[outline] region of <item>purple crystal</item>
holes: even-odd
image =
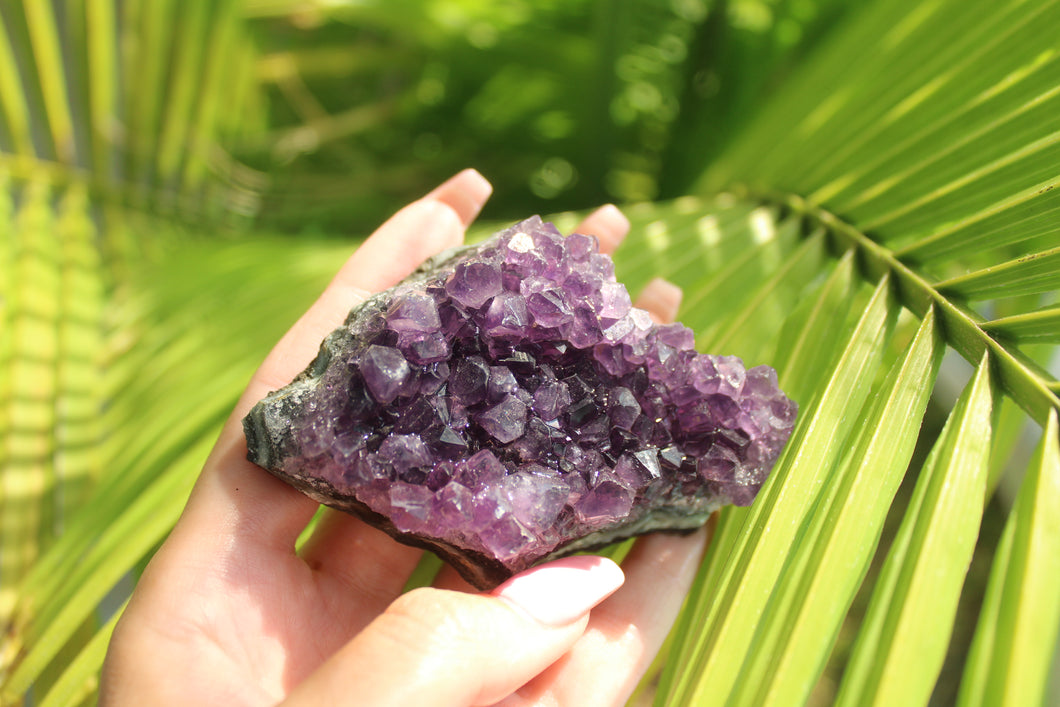
[[[427,523],[430,516],[434,494],[428,487],[410,484],[398,481],[391,486],[390,493],[392,520],[397,528],[404,532],[414,532],[419,530]]]
[[[521,336],[529,325],[530,316],[525,298],[514,292],[502,292],[493,299],[482,322],[482,331],[489,337],[515,339]]]
[[[556,420],[565,411],[571,402],[566,384],[560,381],[550,380],[541,384],[533,394],[533,409],[542,421]]]
[[[602,282],[601,287],[601,304],[598,312],[600,319],[618,320],[628,314],[631,308],[631,299],[625,287],[618,282]],[[632,328],[632,322],[629,327]]]
[[[569,491],[568,485],[557,476],[524,472],[506,476],[504,480],[504,488],[510,502],[513,514],[518,521],[528,528],[545,528],[554,524],[567,502]]]
[[[539,561],[650,531],[694,528],[723,503],[750,504],[782,449],[794,423],[796,407],[778,388],[775,371],[763,365],[746,371],[739,358],[696,354],[693,331],[679,324],[655,325],[646,311],[632,307],[627,289],[615,281],[611,259],[598,253],[595,238],[574,234],[566,238],[536,216],[500,233],[487,242],[446,253],[401,284],[364,302],[325,340],[317,360],[289,386],[266,397],[244,420],[250,459],[324,503],[353,512],[402,541],[436,550],[476,585],[485,589]]]
[[[616,479],[608,478],[600,478],[591,488],[575,505],[575,510],[579,519],[590,525],[604,524],[612,522],[617,518],[622,518],[628,515],[632,509],[634,493]]]
[[[473,490],[481,489],[497,482],[505,476],[506,472],[504,466],[489,449],[483,449],[473,455],[463,463],[454,478],[459,483]]]
[[[411,371],[409,365],[398,349],[373,344],[365,351],[361,365],[364,379],[374,398],[381,403],[388,403],[394,400],[409,377]]]
[[[407,435],[391,435],[384,440],[378,450],[379,457],[387,459],[400,475],[417,468],[430,468],[432,464],[431,456],[426,446],[417,434],[409,434]]]
[[[446,360],[450,353],[448,343],[444,335],[438,331],[409,334],[401,338],[402,349],[410,362],[421,364],[435,363]]]
[[[467,307],[477,308],[502,291],[500,270],[494,264],[479,262],[459,263],[445,286],[446,292],[451,296],[453,300]]]
[[[476,404],[486,399],[490,368],[484,359],[478,356],[472,356],[455,362],[453,373],[449,381],[449,393],[454,400],[465,406]]]
[[[402,332],[408,331],[429,333],[437,331],[441,324],[436,304],[433,298],[425,293],[410,293],[395,301],[387,315],[387,326],[395,331]]]
[[[527,299],[527,309],[533,317],[535,324],[544,327],[558,327],[572,320],[572,312],[561,292],[553,289],[546,289],[529,295]]]
[[[504,443],[511,442],[522,436],[525,430],[527,407],[513,395],[509,395],[498,404],[482,412],[477,419],[478,424],[491,436],[499,442]]]

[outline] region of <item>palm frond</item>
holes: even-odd
[[[257,352],[280,336],[287,323],[309,304],[349,246],[310,241],[295,250],[285,239],[259,240],[253,244],[200,241],[187,236],[186,244],[171,251],[165,265],[145,269],[133,283],[138,291],[121,329],[142,331],[139,344],[111,369],[107,382],[113,404],[102,419],[108,429],[136,428],[135,439],[119,436],[102,445],[103,463],[108,472],[63,534],[23,580],[14,625],[23,648],[19,660],[3,686],[18,695],[34,684],[86,621],[94,621],[112,589],[137,569],[169,532],[183,508],[192,485],[220,427],[256,365]],[[185,275],[195,265],[217,287],[205,289]],[[280,291],[274,283],[282,277],[288,286]],[[112,630],[106,622],[96,632]],[[219,346],[205,346],[208,341],[224,342]]]
[[[992,392],[989,359],[985,356],[952,412],[920,474],[914,495],[882,570],[840,688],[837,705],[927,704],[943,663],[966,569],[971,561],[984,505],[991,440]],[[915,654],[906,646],[917,646]]]
[[[933,314],[927,314],[904,355],[875,394],[872,407],[863,413],[862,425],[848,450],[837,460],[821,460],[824,465],[836,464],[826,480],[814,508],[806,517],[793,550],[797,559],[781,573],[762,619],[763,631],[753,640],[749,662],[741,668],[732,699],[737,704],[758,704],[786,699],[806,700],[824,667],[843,620],[875,550],[888,509],[912,457],[918,431],[941,360],[942,348]]]
[[[1004,392],[1044,426],[1058,408],[1055,379],[1013,341],[1052,340],[1050,308],[1036,309],[1053,301],[1057,286],[1051,266],[1060,233],[1048,219],[1053,210],[1051,188],[1060,176],[1052,154],[1055,126],[1032,112],[1056,93],[1050,32],[1060,18],[1053,2],[1027,10],[1005,3],[982,7],[999,22],[986,37],[966,3],[939,2],[907,15],[901,2],[874,4],[820,52],[704,177],[704,188],[743,183],[747,197],[767,207],[786,205],[795,213],[829,232],[836,254],[854,250],[863,278],[892,278],[899,302],[919,317],[937,317],[944,340],[972,363],[988,360]],[[839,625],[826,619],[835,608],[817,605],[818,586],[808,583],[793,591],[783,578],[803,573],[826,555],[825,547],[808,548],[792,529],[791,546],[760,566],[738,550],[725,561],[732,584],[721,581],[713,623],[681,625],[699,637],[673,664],[692,676],[667,682],[667,696],[681,703],[695,698],[769,704],[806,696],[824,667],[823,655],[799,643],[797,616],[808,606],[818,606],[812,618],[824,624],[813,638],[830,648]],[[859,644],[842,697],[858,703],[885,699],[896,683],[884,679],[889,660],[898,666],[921,660],[922,643],[888,643],[888,660],[876,663],[868,645],[880,646],[878,632],[899,630],[898,616],[886,623],[877,608],[860,628]],[[875,587],[880,597],[911,589],[916,557],[895,558]],[[895,552],[907,552],[918,523],[943,522],[943,507],[919,517],[920,500],[913,500]],[[898,677],[923,700],[928,697],[942,663],[936,645],[934,661],[918,663],[917,680]],[[951,615],[969,557],[966,544],[961,560],[950,563],[947,615]],[[973,522],[983,509],[974,486],[965,496],[962,522]],[[825,574],[827,585],[864,574],[864,565],[848,556],[855,570]],[[1037,597],[1036,609],[1051,618],[1057,598]],[[769,487],[747,520],[747,532],[754,528],[754,510],[768,508]],[[876,52],[855,52],[852,47],[875,36]],[[1030,693],[1041,695],[1047,676],[1037,672]],[[855,468],[873,468],[868,454],[855,454]],[[753,604],[742,603],[759,581],[765,584]],[[844,613],[854,594],[832,596]],[[987,322],[995,309],[1007,309],[998,326]],[[928,485],[938,459],[919,472]],[[911,444],[917,437],[916,425],[905,433],[904,443]],[[1012,301],[1022,295],[1025,309],[1012,312]],[[907,597],[897,606],[914,610],[917,604]],[[966,683],[981,668],[970,663]],[[1055,538],[1046,521],[1038,531]],[[805,441],[797,436],[796,447],[806,454]],[[856,681],[875,681],[868,690]],[[940,618],[932,629],[946,631]],[[773,510],[768,527],[779,521]],[[889,504],[896,486],[885,492]]]
[[[487,2],[456,5],[467,24],[445,27],[417,2],[342,7],[288,0],[182,4],[163,1],[32,3],[2,0],[0,4],[0,230],[0,395],[0,697],[59,706],[93,701],[96,675],[130,584],[175,522],[213,438],[254,366],[353,246],[349,239],[237,233],[277,188],[320,201],[269,204],[264,217],[276,225],[298,220],[324,202],[368,200],[399,182],[418,186],[431,172],[410,162],[424,145],[442,150],[431,170],[493,150],[523,189],[549,149],[573,165],[592,144],[627,194],[649,194],[671,159],[678,185],[711,154],[692,196],[629,206],[635,232],[615,257],[619,275],[634,290],[659,275],[685,288],[681,319],[697,331],[700,349],[773,364],[802,410],[791,442],[753,507],[723,511],[691,595],[645,689],[659,704],[924,703],[939,679],[961,601],[979,591],[965,576],[990,499],[1029,420],[1040,438],[995,558],[959,693],[962,704],[1041,702],[1060,621],[1060,598],[1052,591],[1060,549],[1059,383],[1045,365],[1060,339],[1058,300],[1060,108],[1059,2],[875,0],[844,16],[814,49],[782,39],[792,26],[813,30],[815,20],[767,25],[752,37],[740,3],[595,4],[597,33],[586,40],[576,11],[594,3],[543,3],[533,23]],[[442,80],[448,70],[482,63],[460,34],[492,23],[512,44],[491,50],[499,66],[554,22],[557,51],[503,75],[529,76],[542,93],[508,106],[511,86]],[[698,46],[728,36],[729,49],[634,70],[590,100],[565,68],[600,77],[621,59]],[[693,89],[719,56],[752,56],[761,49],[762,63],[723,74],[749,81],[730,116],[722,104],[697,104]],[[614,124],[611,100],[651,81],[688,105]],[[398,10],[414,17],[404,49],[326,23],[357,14],[382,37],[393,31]],[[972,373],[956,403],[942,392],[947,350],[966,358]],[[327,28],[326,41],[280,50],[276,37],[294,27],[292,18]],[[371,96],[356,86],[338,103],[333,88],[379,74],[387,66],[395,94]],[[757,3],[793,22],[797,3]],[[513,122],[491,134],[487,117],[501,107]],[[532,115],[549,95],[563,100],[540,122]],[[439,105],[420,102],[441,84],[454,93]],[[933,439],[932,393],[947,422]],[[816,17],[834,16],[843,3],[821,0]],[[333,151],[302,150],[308,137],[326,140]],[[897,528],[892,542],[877,549],[890,515]],[[432,120],[454,141],[437,148]],[[376,138],[382,152],[357,142],[362,131]],[[452,56],[423,67],[406,57]],[[830,660],[846,672],[821,682]],[[584,182],[566,196],[599,192]],[[256,31],[264,57],[248,39]],[[576,214],[556,216],[568,228]]]
[[[1056,413],[1051,413],[1047,422],[1044,436],[1023,482],[1019,496],[999,546],[959,698],[960,705],[1000,704],[1042,704],[1049,677],[1051,659],[1060,629],[1060,608],[1055,596],[1055,578],[1060,570],[1060,456]]]
[[[206,186],[202,179],[211,156],[219,95],[230,105],[233,93],[220,84],[231,64],[214,57],[212,108],[194,96],[194,77],[185,80],[188,110],[196,110],[197,150],[183,150],[187,134],[173,135],[166,144],[195,179],[161,173],[162,162],[146,162],[144,169],[131,169],[124,156],[135,154],[128,78],[146,55],[166,64],[157,47],[136,43],[139,27],[130,23],[157,8],[153,2],[120,4],[94,3],[4,2],[0,6],[0,198],[3,274],[0,278],[0,434],[3,471],[0,477],[0,626],[5,636],[0,666],[4,702],[17,699],[33,682],[42,695],[52,680],[62,679],[64,661],[77,659],[81,647],[94,635],[100,601],[156,544],[177,517],[159,510],[162,499],[181,498],[172,486],[188,489],[193,472],[171,475],[168,495],[115,494],[99,510],[111,513],[112,524],[101,529],[101,517],[85,508],[100,491],[130,486],[108,473],[111,454],[126,443],[114,440],[113,414],[136,371],[124,353],[145,322],[113,318],[129,288],[128,274],[141,268],[153,245],[179,230],[154,217],[129,211],[126,205],[136,197],[156,210],[171,202],[205,205],[181,210],[183,220],[221,211],[232,189],[215,178]],[[226,51],[247,46],[227,35],[210,34],[214,43],[196,39],[211,27],[206,19],[197,26],[171,21],[168,26],[181,28],[187,59],[221,41]],[[207,17],[240,29],[234,3],[202,4]],[[139,535],[135,509],[143,523],[158,523],[160,530]],[[162,75],[151,85],[150,96],[175,79]],[[71,575],[86,579],[79,587],[66,581]]]

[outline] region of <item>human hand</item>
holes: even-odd
[[[639,539],[621,567],[600,557],[568,557],[526,571],[489,593],[477,593],[450,568],[442,569],[433,587],[401,593],[423,551],[402,545],[353,516],[328,510],[301,551],[294,544],[318,508],[314,501],[247,461],[241,419],[257,400],[288,383],[315,356],[318,344],[358,301],[399,281],[429,256],[463,241],[464,231],[488,198],[492,187],[478,173],[468,169],[394,215],[351,256],[319,299],[279,342],[255,374],[220,435],[178,524],[146,569],[115,631],[104,667],[101,694],[103,704],[258,705],[274,704],[439,705],[610,705],[625,702],[661,644],[690,585],[703,548],[704,530],[688,536],[656,535]],[[628,221],[610,205],[591,214],[577,230],[597,236],[604,251],[612,251],[628,232]],[[636,302],[661,320],[672,320],[681,297],[678,288],[656,280]]]

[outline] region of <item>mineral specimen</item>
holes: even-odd
[[[615,281],[613,262],[599,252],[594,238],[575,233],[565,238],[551,225],[535,217],[503,231],[481,245],[454,249],[431,260],[405,281],[353,308],[344,325],[326,338],[314,362],[288,386],[265,397],[244,420],[250,459],[322,503],[356,514],[401,541],[434,550],[479,588],[487,588],[540,561],[651,531],[694,529],[724,503],[750,504],[790,434],[797,408],[778,388],[775,371],[763,365],[746,371],[739,358],[696,353],[691,330],[679,324],[655,325],[646,311],[632,307],[626,288]]]

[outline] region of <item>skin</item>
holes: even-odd
[[[629,696],[664,639],[689,588],[704,548],[705,531],[682,537],[658,535],[641,538],[619,569],[608,559],[589,557],[565,558],[525,572],[490,593],[478,593],[449,568],[441,571],[433,587],[401,593],[421,554],[348,515],[329,510],[300,552],[294,543],[317,510],[317,504],[248,461],[240,420],[258,399],[289,382],[314,357],[319,341],[342,321],[349,308],[369,294],[393,285],[429,256],[459,243],[491,192],[490,184],[474,170],[465,170],[393,216],[350,257],[321,296],[278,343],[255,374],[220,435],[177,526],[146,569],[113,636],[102,675],[101,700],[105,705],[270,705],[274,704],[441,705],[621,705]],[[597,236],[605,253],[614,251],[629,230],[628,220],[612,205],[592,213],[577,230]],[[672,321],[680,301],[680,289],[655,280],[636,302],[660,321]]]

